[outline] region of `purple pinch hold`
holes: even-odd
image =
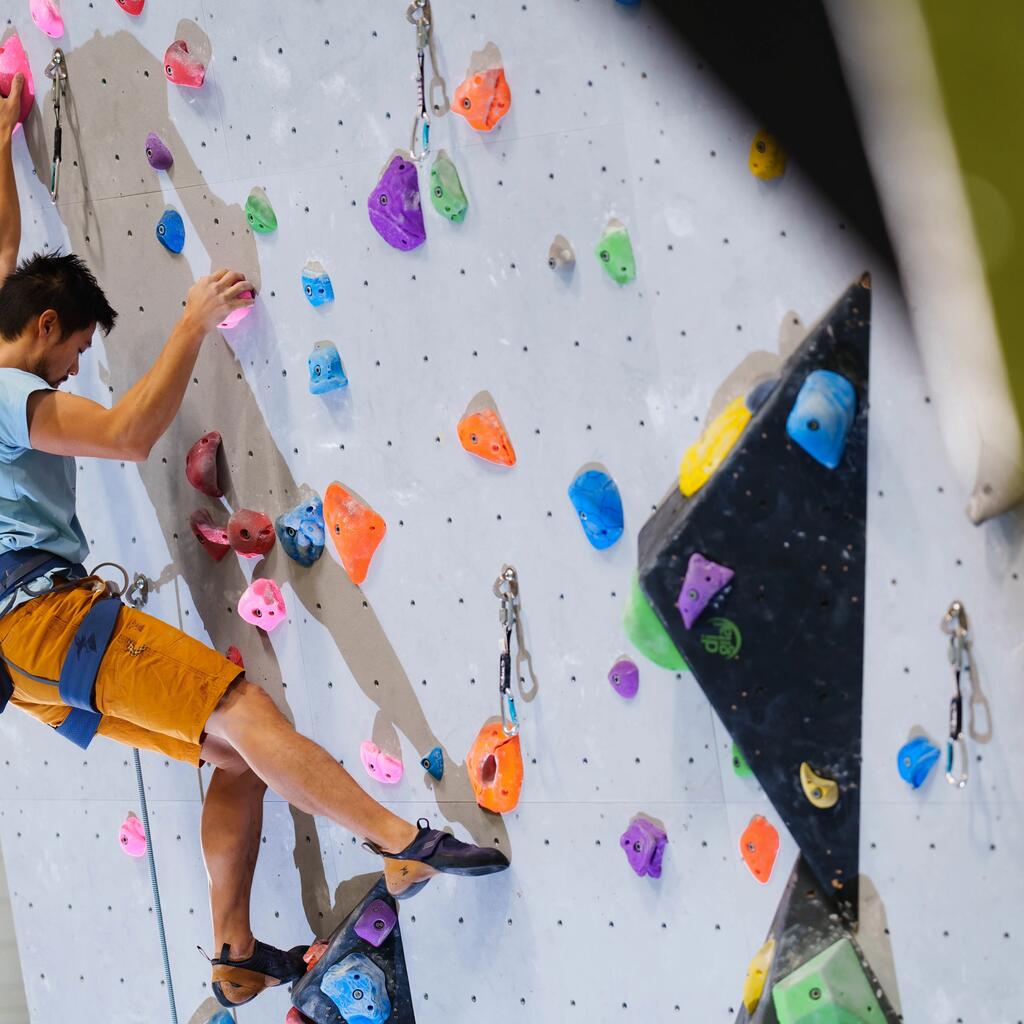
[[[159,170],[168,170],[173,164],[173,156],[169,148],[156,133],[150,132],[146,138],[146,157],[152,168]]]
[[[637,815],[631,821],[629,826],[620,838],[620,843],[634,872],[639,876],[649,876],[657,879],[661,876],[664,850],[668,840],[666,832],[647,818]]]
[[[379,947],[391,933],[397,921],[397,916],[393,908],[387,903],[380,899],[375,899],[365,907],[354,927],[355,932],[363,939],[375,947]]]
[[[694,552],[691,556],[677,602],[685,628],[689,630],[710,602],[734,578],[734,571],[727,567],[706,559],[701,553]]]

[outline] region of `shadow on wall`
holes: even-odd
[[[128,31],[108,37],[95,36],[75,49],[64,143],[65,189],[58,212],[74,250],[87,260],[120,314],[119,324],[106,343],[111,401],[117,401],[156,358],[194,280],[184,258],[169,258],[154,242],[151,232],[165,204],[143,155],[142,141],[150,129],[160,134],[175,156],[168,180],[181,182],[175,193],[214,266],[242,270],[259,286],[259,255],[242,208],[220,200],[204,182],[200,168],[170,121],[163,67]],[[222,653],[233,642],[241,647],[248,677],[264,686],[289,718],[280,666],[265,635],[240,623],[234,603],[248,584],[235,558],[214,567],[190,533],[187,516],[201,503],[216,508],[185,482],[184,455],[195,440],[210,429],[224,428],[229,472],[224,493],[232,508],[266,509],[272,517],[301,501],[301,484],[294,479],[231,350],[220,336],[210,335],[204,346],[179,416],[138,471],[177,567],[163,573],[160,583],[183,576],[211,640]],[[304,609],[292,609],[292,619],[307,613],[328,629],[362,691],[379,709],[378,720],[402,732],[419,752],[443,745],[426,719],[409,680],[377,618],[362,593],[327,556],[308,569],[297,566],[276,545],[257,572],[292,586]],[[464,766],[445,749],[445,794],[438,807],[449,820],[461,823],[481,845],[497,844],[510,853],[504,822],[477,807]],[[300,874],[305,914],[314,934],[334,917],[313,818],[292,808],[296,833],[295,860]],[[39,180],[48,181],[53,112],[44,121],[37,115],[27,127],[27,140]],[[268,316],[249,318],[260,331],[251,344],[268,357],[279,348]],[[75,105],[75,84],[104,81],[104,102]],[[89,194],[89,180],[115,184],[119,197],[94,201]],[[210,410],[230,409],[230,421],[211,420]],[[318,595],[330,592],[330,603],[320,604]],[[332,573],[329,583],[319,584],[322,572]],[[214,130],[221,125],[212,106]]]

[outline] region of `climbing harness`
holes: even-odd
[[[450,105],[446,92],[446,83],[437,71],[438,63],[434,43],[432,14],[430,0],[412,0],[406,12],[407,20],[417,28],[417,80],[418,108],[412,131],[410,154],[412,160],[419,161],[426,157],[430,150],[430,138],[431,116],[442,117]],[[428,93],[425,77],[425,58],[429,51],[432,74]],[[436,91],[440,91],[440,103],[435,97]],[[428,108],[428,95],[431,103]]]
[[[519,729],[519,725],[511,681],[511,642],[517,619],[519,594],[517,572],[512,566],[505,566],[495,584],[494,590],[500,601],[499,620],[502,630],[500,642],[499,673],[499,699],[503,732],[509,737],[517,736]]]
[[[56,203],[58,196],[61,159],[62,125],[61,121],[62,105],[66,95],[68,84],[68,75],[66,58],[61,48],[53,50],[52,58],[45,70],[45,75],[53,81],[52,95],[55,118],[53,153],[51,168],[50,193],[52,202]]]
[[[953,669],[954,683],[954,695],[951,699],[949,713],[949,733],[946,746],[946,780],[961,789],[966,786],[969,777],[966,740],[963,735],[963,703],[961,680],[963,674],[971,677],[970,631],[968,618],[963,604],[955,599],[950,606],[941,623],[941,629],[949,638],[949,659]],[[955,773],[953,764],[959,760],[959,769]]]
[[[96,677],[116,625],[124,594],[128,588],[128,572],[115,563],[103,563],[89,574],[82,565],[37,549],[0,553],[0,607],[11,596],[47,576],[51,584],[36,595],[50,594],[80,587],[90,587],[106,595],[94,603],[78,627],[62,665],[59,679],[55,680],[31,674],[0,653],[0,713],[4,710],[14,690],[11,670],[38,683],[57,686],[62,701],[71,709],[65,720],[55,731],[82,749],[87,749],[97,730],[102,717],[95,707],[93,699]],[[94,573],[107,565],[119,569],[124,577],[124,586],[97,579]]]

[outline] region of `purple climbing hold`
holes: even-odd
[[[389,162],[368,200],[368,210],[371,223],[375,229],[388,244],[401,251],[410,251],[423,244],[427,237],[421,205],[416,163],[398,152]]]
[[[690,629],[703,611],[715,596],[728,585],[734,575],[733,570],[709,560],[699,553],[694,552],[691,556],[677,603],[686,629]]]
[[[397,916],[394,910],[388,903],[381,899],[375,899],[367,905],[354,926],[354,931],[362,938],[375,947],[379,947],[391,933],[397,921]]]
[[[637,815],[632,819],[628,828],[620,838],[620,843],[631,866],[638,876],[649,876],[657,879],[661,876],[664,850],[668,840],[666,832],[647,818]]]
[[[631,699],[638,693],[639,682],[639,668],[632,660],[621,658],[612,667],[608,674],[608,680],[616,691],[624,698]]]
[[[146,157],[152,168],[159,170],[168,170],[173,164],[173,155],[167,146],[156,133],[150,132],[146,138]]]

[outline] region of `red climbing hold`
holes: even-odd
[[[312,1020],[304,1015],[296,1007],[291,1007],[286,1015],[285,1024],[313,1024]],[[312,967],[307,967],[307,971]]]
[[[466,763],[472,787],[479,806],[495,813],[508,813],[515,809],[519,800],[523,779],[524,769],[519,736],[507,736],[499,722],[491,722],[482,727],[467,756]]]
[[[230,645],[226,653],[226,658],[240,668],[244,670],[245,668],[244,660],[238,647],[234,645]]]
[[[767,884],[771,877],[779,848],[779,833],[762,815],[754,815],[741,837],[739,847],[742,858],[753,875],[762,884]]]
[[[361,585],[365,580],[371,560],[386,531],[386,524],[381,516],[335,481],[328,488],[324,497],[324,516],[326,525],[342,564],[354,584]]]
[[[223,496],[223,492],[219,484],[217,466],[217,460],[222,441],[220,433],[212,430],[199,439],[188,452],[186,458],[186,476],[192,486],[208,496],[218,498]]]
[[[133,16],[138,16],[141,14],[145,4],[145,0],[116,0],[117,4],[127,13]]]
[[[20,107],[19,124],[25,120],[31,111],[34,101],[34,84],[28,58],[18,34],[14,33],[0,45],[0,96],[5,98],[10,95],[14,77],[19,71],[24,77]]]
[[[232,514],[227,525],[228,540],[233,550],[244,557],[253,558],[266,555],[274,545],[276,537],[272,521],[263,513],[247,509],[240,509]]]
[[[459,422],[457,430],[460,441],[465,450],[481,458],[493,463],[510,467],[516,464],[516,455],[508,434],[500,418],[495,410],[488,408],[466,414]]]
[[[303,955],[303,959],[307,965],[307,972],[313,968],[321,958],[328,948],[328,943],[321,940],[317,940],[309,946],[307,950]],[[302,1020],[307,1019],[302,1016]]]
[[[204,550],[217,562],[221,561],[231,549],[227,530],[223,527],[217,526],[207,509],[199,509],[192,513],[189,520],[190,528]]]
[[[206,68],[189,50],[186,42],[182,40],[176,40],[167,49],[164,59],[164,68],[166,76],[172,83],[191,88],[198,88],[202,86],[205,80]]]

